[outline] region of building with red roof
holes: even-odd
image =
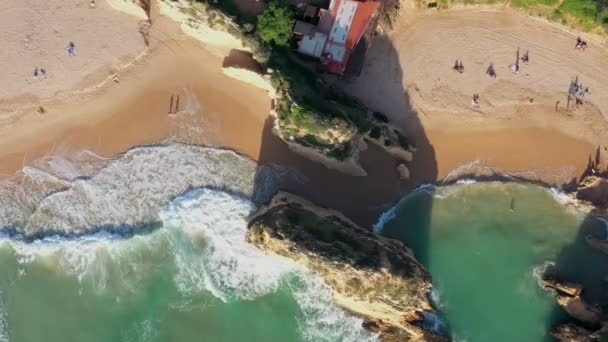
[[[301,36],[298,45],[298,51],[303,54],[315,57],[320,59],[320,70],[340,75],[345,74],[352,54],[366,32],[370,30],[375,30],[375,17],[380,4],[380,0],[332,0],[327,10],[321,9],[319,13],[319,20],[316,26],[300,21],[296,22],[294,34]]]

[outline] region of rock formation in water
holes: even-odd
[[[600,308],[591,306],[581,298],[582,286],[573,283],[559,282],[553,279],[543,279],[544,288],[555,292],[558,305],[572,317],[576,319],[578,323],[570,323],[558,326],[552,329],[551,333],[558,341],[579,342],[606,341],[608,338],[608,323],[606,315]]]
[[[593,205],[601,207],[608,205],[608,179],[596,176],[588,176],[581,181],[579,185],[577,192],[577,199],[584,200],[592,203]]]
[[[555,292],[557,302],[569,315],[586,324],[592,326],[599,326],[601,319],[601,312],[584,302],[581,297],[581,293],[583,289],[580,285],[571,283],[561,282],[552,279],[548,279],[543,281],[545,289],[549,289]]]
[[[285,193],[278,193],[269,206],[261,210],[249,223],[248,241],[265,252],[287,258],[317,273],[332,290],[335,303],[351,313],[364,319],[366,328],[379,334],[383,341],[442,341],[447,339],[420,328],[423,319],[422,311],[433,311],[428,299],[428,293],[431,287],[430,275],[415,259],[411,250],[398,241],[379,236],[358,226],[338,212],[317,207],[306,201]]]

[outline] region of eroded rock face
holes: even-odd
[[[249,224],[248,241],[265,252],[285,257],[319,274],[332,290],[336,304],[365,320],[365,327],[380,334],[382,341],[441,341],[445,338],[423,330],[416,323],[422,320],[421,310],[433,310],[427,296],[431,286],[430,275],[415,259],[410,249],[398,241],[381,237],[358,226],[337,212],[317,207],[308,202],[294,196],[283,193],[279,193],[269,206],[253,217]]]
[[[601,312],[584,302],[581,297],[582,287],[577,284],[562,282],[552,279],[544,279],[544,285],[545,289],[555,290],[557,303],[572,317],[590,326],[599,326],[601,319]]]
[[[608,179],[603,178],[596,176],[587,176],[580,184],[576,195],[578,199],[588,201],[597,206],[604,206],[608,205]]]

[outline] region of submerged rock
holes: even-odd
[[[430,275],[416,260],[411,250],[398,241],[382,237],[360,227],[336,211],[321,208],[295,196],[280,192],[273,199],[270,205],[259,212],[249,223],[248,241],[263,251],[287,258],[317,273],[333,291],[333,297],[336,304],[365,320],[364,327],[379,334],[383,341],[442,341],[446,338],[421,329],[420,324],[424,319],[422,311],[433,311],[427,296],[432,286]]]

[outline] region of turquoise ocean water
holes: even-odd
[[[456,341],[552,341],[547,333],[554,324],[568,319],[557,306],[553,294],[542,289],[539,284],[541,274],[546,270],[562,279],[584,284],[587,298],[600,299],[606,296],[604,278],[608,273],[608,257],[587,246],[583,238],[590,235],[603,239],[607,238],[607,223],[576,211],[566,196],[554,191],[531,185],[495,183],[465,183],[439,188],[430,187],[409,195],[383,217],[376,227],[383,234],[403,241],[415,251],[417,258],[432,272],[434,287],[432,297],[440,309],[445,322],[444,330],[449,331]]]
[[[178,144],[170,144],[137,148],[109,161],[84,152],[78,162],[53,157],[23,171],[20,180],[0,180],[0,223],[5,233],[0,239],[0,341],[350,341],[372,341],[377,338],[360,327],[363,322],[333,305],[329,288],[314,274],[284,260],[267,256],[244,242],[248,217],[276,188],[275,180],[290,173],[285,170],[265,170],[233,152]],[[535,186],[493,184],[464,184],[412,193],[382,218],[382,233],[406,242],[431,272],[436,286],[432,296],[440,307],[445,327],[458,341],[544,341],[550,323],[563,319],[550,294],[540,289],[537,275],[553,262],[559,274],[590,285],[590,296],[600,296],[602,292],[595,288],[608,263],[581,242],[587,233],[605,238],[606,228],[603,222],[587,218],[559,202],[560,195]],[[580,268],[580,261],[595,267]],[[23,238],[25,232],[36,238]]]

